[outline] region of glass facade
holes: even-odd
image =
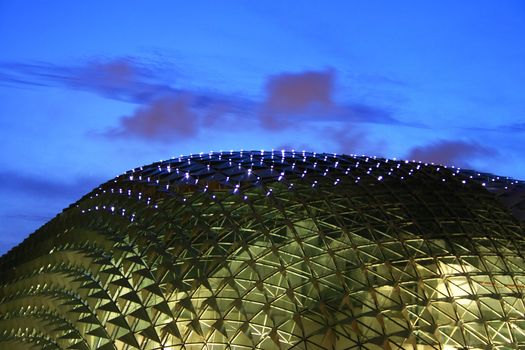
[[[137,168],[106,183],[80,199],[0,259],[0,348],[11,349],[412,349],[525,349],[525,226],[520,212],[525,206],[523,182],[435,165],[365,157],[297,152],[248,152],[244,151],[192,155]]]

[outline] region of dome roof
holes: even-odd
[[[232,151],[178,157],[135,169],[105,183],[69,207],[0,260],[0,342],[22,349],[33,343],[43,348],[108,349],[225,349],[359,349],[390,349],[517,348],[525,342],[525,231],[524,224],[525,183],[516,180],[446,166],[362,156],[293,152]]]

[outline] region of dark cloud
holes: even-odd
[[[180,91],[168,94],[148,102],[137,109],[133,115],[121,117],[118,128],[113,128],[101,134],[107,137],[133,137],[151,141],[166,142],[173,142],[177,140],[196,136],[201,129],[212,127],[220,127],[226,129],[259,120],[263,128],[274,131],[280,127],[292,125],[291,123],[337,120],[348,121],[356,123],[396,123],[389,111],[379,108],[358,103],[347,105],[339,105],[333,101],[335,72],[331,70],[309,71],[301,73],[287,73],[270,77],[266,86],[267,98],[261,103],[237,97],[222,96],[201,91]]]
[[[183,138],[195,136],[200,128],[229,125],[237,122],[235,115],[239,115],[253,103],[239,96],[226,96],[202,90],[175,89],[170,83],[164,81],[156,70],[133,58],[122,57],[110,60],[92,60],[76,66],[60,66],[48,64],[0,64],[0,81],[13,84],[58,87],[92,92],[106,98],[135,103],[139,105],[132,115],[122,116],[119,120],[119,125],[104,131],[91,131],[88,135],[112,138],[137,138],[149,141],[170,142]]]
[[[310,71],[299,73],[286,73],[270,77],[267,82],[266,87],[266,91],[267,97],[261,108],[261,122],[263,126],[269,129],[274,129],[280,127],[286,122],[284,118],[290,115],[321,114],[333,110],[334,106],[333,98],[334,82],[334,73],[330,70],[325,71]]]
[[[283,127],[297,126],[306,123],[334,121],[349,123],[369,123],[402,124],[393,118],[390,109],[354,101],[344,104],[339,103],[334,100],[336,93],[336,72],[331,69],[293,73],[285,73],[269,77],[265,85],[265,100],[258,101],[237,95],[227,95],[200,89],[175,88],[174,82],[163,76],[154,67],[132,57],[118,57],[120,58],[91,60],[77,65],[63,66],[41,63],[0,63],[0,82],[19,85],[60,87],[91,92],[107,98],[140,104],[134,113],[120,118],[117,126],[104,131],[91,132],[88,134],[113,138],[137,138],[149,141],[173,142],[181,138],[196,136],[201,129],[213,127],[227,129],[240,126],[252,128],[257,123],[267,131],[275,131]]]
[[[81,195],[86,193],[103,182],[99,179],[90,177],[80,177],[67,182],[60,181],[55,179],[42,176],[27,174],[15,171],[4,170],[0,172],[0,192],[5,193],[10,192],[14,195],[20,196],[24,195],[34,197],[60,199],[68,199],[72,200],[79,199]]]
[[[108,131],[104,135],[110,137],[134,137],[168,142],[178,139],[191,137],[196,134],[199,126],[200,116],[197,110],[192,107],[193,99],[192,95],[169,95],[158,99],[147,105],[138,108],[134,114],[130,116],[121,117],[119,127]]]
[[[497,151],[493,149],[475,142],[442,140],[425,146],[414,147],[407,156],[408,159],[447,165],[453,165],[465,167],[469,166],[470,161],[481,156],[485,157],[497,155]]]
[[[270,130],[297,125],[298,122],[335,120],[339,121],[361,123],[376,123],[401,124],[392,117],[388,109],[356,102],[345,104],[338,103],[334,100],[336,75],[334,70],[329,69],[320,71],[307,71],[299,73],[285,73],[269,77],[265,87],[266,97],[260,108],[259,116],[262,126]]]

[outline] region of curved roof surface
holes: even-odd
[[[68,348],[105,350],[146,348],[239,349],[327,349],[432,348],[520,349],[525,340],[524,307],[525,273],[525,226],[515,218],[523,219],[524,183],[511,179],[438,165],[361,156],[288,152],[242,152],[189,155],[137,168],[100,185],[0,259],[0,344],[31,343],[46,349]]]
[[[320,178],[331,181],[336,185],[347,182],[359,183],[364,177],[372,177],[379,181],[397,180],[402,181],[410,177],[415,176],[443,181],[451,181],[479,185],[496,195],[521,221],[525,221],[525,182],[511,178],[454,167],[416,161],[389,159],[372,156],[344,155],[298,151],[221,151],[176,157],[131,170],[112,181],[140,182],[167,186],[165,190],[170,190],[170,186],[182,191],[195,190],[205,190],[211,186],[241,192],[244,187],[263,186],[273,182],[282,182],[293,188],[294,181],[310,181],[313,187]]]
[[[315,188],[320,183],[330,182],[335,186],[351,183],[368,187],[372,180],[386,185],[403,183],[416,178],[431,187],[437,181],[480,187],[494,194],[512,213],[521,223],[525,222],[525,181],[454,167],[416,161],[388,159],[373,156],[320,153],[300,151],[225,151],[195,154],[171,158],[133,169],[101,185],[69,207],[78,207],[82,200],[109,191],[147,200],[148,205],[155,206],[155,201],[149,198],[145,190],[151,185],[152,192],[179,195],[190,192],[227,191],[249,198],[245,190],[258,186],[271,194],[273,184],[286,185],[291,191],[295,183],[308,184]],[[137,191],[128,190],[134,186]],[[99,208],[88,208],[84,210],[94,210]],[[121,187],[129,188],[124,191]]]

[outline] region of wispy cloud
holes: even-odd
[[[463,167],[469,167],[471,161],[479,157],[493,156],[497,155],[497,150],[491,148],[473,141],[447,140],[442,140],[431,144],[415,147],[408,153],[407,158],[427,162],[432,162],[438,164],[462,166]]]
[[[336,120],[345,122],[368,123],[401,124],[392,115],[391,111],[387,108],[355,102],[342,103],[335,101],[334,96],[337,90],[335,70],[331,69],[316,71],[308,71],[296,73],[285,73],[269,77],[265,86],[266,99],[261,104],[259,114],[262,126],[268,129],[272,130],[310,121],[325,121]]]

